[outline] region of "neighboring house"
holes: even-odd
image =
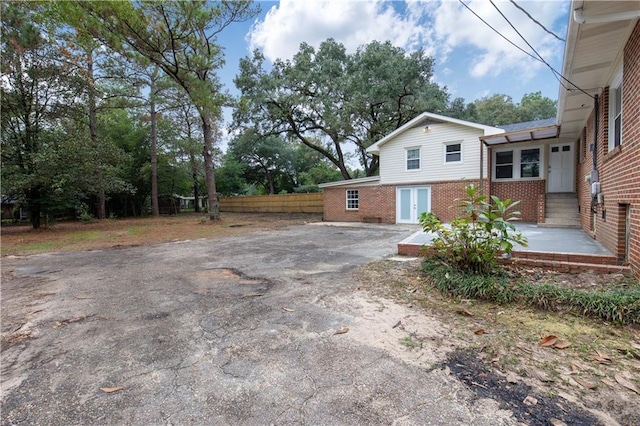
[[[470,183],[480,184],[482,179],[486,183],[487,171],[486,149],[478,142],[481,137],[505,132],[501,129],[425,112],[415,118],[369,147],[367,151],[380,157],[379,176],[320,184],[324,194],[324,219],[328,221],[353,221],[395,223],[417,223],[421,213],[432,211],[443,221],[451,220],[456,214],[450,207],[462,194],[463,187]]]

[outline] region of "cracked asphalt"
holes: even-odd
[[[2,259],[2,424],[248,424],[333,424],[508,425],[517,423],[511,412],[499,409],[498,402],[488,398],[478,399],[445,368],[436,367],[450,349],[439,347],[434,336],[442,331],[408,308],[374,298],[354,288],[354,269],[370,261],[392,255],[398,242],[414,230],[398,226],[333,226],[313,224],[227,238],[73,253],[59,253]],[[399,343],[397,320],[424,336],[425,348],[413,353]]]

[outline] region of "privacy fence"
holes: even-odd
[[[322,193],[306,193],[304,194],[287,194],[256,196],[224,197],[220,197],[220,212],[265,213],[323,213],[323,197]]]

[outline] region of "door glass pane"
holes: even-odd
[[[428,207],[429,189],[427,188],[418,188],[417,191],[417,218],[419,218],[421,214],[428,211]]]
[[[400,220],[411,220],[411,191],[408,189],[399,189],[400,203]]]

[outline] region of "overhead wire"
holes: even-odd
[[[525,42],[535,53],[537,57],[523,49],[497,30],[468,6],[463,0],[458,0],[463,6],[501,37],[526,55],[546,65],[551,71],[562,87],[569,91],[575,90],[566,86],[562,81],[563,80],[578,90],[591,98],[595,98],[590,94],[569,80],[551,66],[535,49],[515,27],[493,2],[493,0],[489,0],[493,6]]]
[[[558,81],[562,87],[568,91],[572,90],[563,84],[560,78],[581,92],[593,99],[595,99],[593,95],[590,94],[566,78],[563,74],[559,72],[549,64],[531,44],[527,40],[517,29],[511,22],[503,13],[492,0],[489,0],[493,6],[513,29],[520,37],[533,51],[547,67],[551,70]]]
[[[534,18],[532,16],[529,12],[515,2],[515,0],[510,0],[510,1],[514,6],[520,10],[531,20],[539,26],[545,31],[560,41],[565,42],[566,42],[566,40],[560,37],[553,32],[546,28],[544,25]]]

